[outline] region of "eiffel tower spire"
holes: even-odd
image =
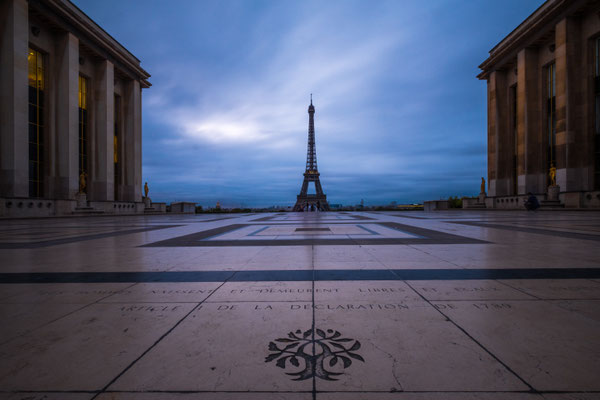
[[[317,164],[316,151],[315,142],[314,119],[315,109],[312,103],[312,93],[311,95],[311,102],[308,108],[309,120],[308,137],[307,156],[306,171],[318,171]]]
[[[315,138],[314,120],[315,108],[312,102],[312,93],[311,96],[311,101],[308,109],[309,119],[308,136],[307,155],[306,168],[304,174],[304,178],[300,194],[297,197],[297,201],[294,207],[294,211],[309,211],[313,210],[328,211],[329,207],[321,186],[317,164]],[[307,194],[309,182],[314,182],[316,194],[312,195]]]

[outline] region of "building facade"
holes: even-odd
[[[142,199],[142,142],[141,109],[142,89],[150,86],[148,73],[141,68],[139,60],[68,0],[3,0],[0,4],[0,162],[0,216],[47,216],[89,212],[104,213],[132,213],[145,211]]]
[[[560,205],[569,208],[600,208],[600,2],[593,0],[548,0],[489,52],[489,58],[478,67],[483,71],[477,77],[487,81],[488,143],[488,188],[486,207],[501,208],[521,208],[524,197],[530,192],[542,200],[548,200],[549,188],[554,187],[559,193]]]

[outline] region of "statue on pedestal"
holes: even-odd
[[[84,194],[86,191],[86,181],[87,173],[84,171],[83,170],[79,176],[79,194]]]
[[[552,164],[551,162],[551,166],[549,170],[550,186],[556,186],[556,169],[553,162]]]
[[[547,200],[554,202],[559,202],[559,198],[560,188],[556,183],[556,168],[552,162],[549,171],[548,176],[550,181],[550,185],[548,186],[547,193]]]
[[[485,193],[485,181],[484,177],[481,177],[481,180],[480,193]]]
[[[87,181],[86,183],[87,173],[83,170],[79,176],[79,190],[75,197],[76,197],[77,205],[78,208],[83,208],[87,207],[87,198],[86,193]]]
[[[144,202],[145,208],[150,208],[152,207],[152,203],[150,198],[148,196],[149,188],[147,182],[145,182],[144,187],[144,196],[143,200]]]

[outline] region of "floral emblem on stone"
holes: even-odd
[[[355,352],[362,346],[358,340],[342,337],[340,332],[328,328],[326,332],[320,329],[310,329],[305,331],[298,330],[288,333],[288,337],[276,339],[268,344],[268,350],[272,353],[265,358],[265,362],[270,362],[276,360],[276,366],[284,369],[289,368],[299,370],[294,372],[287,372],[286,374],[292,376],[299,381],[317,377],[324,380],[337,380],[337,376],[342,375],[344,370],[352,364],[353,359],[364,362],[364,358]]]

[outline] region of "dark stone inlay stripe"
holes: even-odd
[[[600,268],[544,268],[542,269],[396,269],[388,270],[384,269],[376,270],[265,270],[243,271],[175,271],[153,272],[97,272],[29,273],[0,273],[0,284],[41,283],[117,283],[140,282],[225,282],[278,281],[344,281],[379,280],[385,281],[406,280],[475,280],[516,279],[600,279]]]
[[[183,226],[184,225],[160,225],[158,226],[150,226],[141,228],[95,234],[91,234],[74,237],[64,238],[60,239],[39,241],[35,242],[35,241],[23,243],[0,243],[0,249],[24,249],[39,248],[65,244],[105,238],[137,233]]]
[[[300,246],[323,245],[392,245],[415,244],[483,244],[488,242],[480,240],[428,229],[392,222],[382,222],[377,224],[393,229],[399,230],[417,236],[413,238],[384,238],[362,239],[326,239],[320,238],[267,240],[204,240],[250,225],[248,224],[234,224],[186,235],[144,245],[140,247],[214,247],[265,246]]]
[[[330,231],[330,228],[311,227],[306,227],[308,228],[296,228],[295,231],[307,231],[305,232],[314,231]]]
[[[336,221],[336,219],[332,218],[331,219],[326,216],[322,216],[322,218],[317,218],[310,220],[301,219],[297,220],[282,220],[289,222],[297,222],[304,223],[312,221],[318,222],[319,220],[324,221]],[[282,214],[267,216],[256,219],[250,220],[253,222],[259,222],[270,221],[276,218]],[[355,220],[375,220],[372,218],[360,215],[352,215],[348,214],[348,218],[349,217]],[[278,221],[273,221],[276,222]]]

